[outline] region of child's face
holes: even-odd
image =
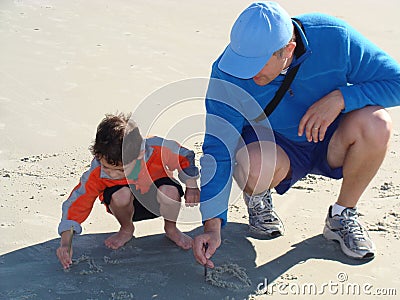
[[[125,171],[127,175],[128,174],[132,171],[134,167],[137,160],[135,160],[128,164],[124,167],[121,162],[119,165],[115,165],[108,163],[106,159],[101,157],[100,162],[102,166],[102,170],[109,176],[113,179],[121,179],[125,178]]]
[[[122,162],[117,165],[115,165],[108,163],[106,159],[103,156],[100,160],[101,165],[104,172],[113,179],[122,179],[126,177],[125,174],[130,174],[134,168],[136,163],[136,162],[140,163],[140,161],[144,156],[144,150],[142,150],[137,158],[128,164],[127,163],[124,167],[122,163]]]
[[[102,170],[109,176],[113,179],[121,179],[125,177],[124,170],[122,163],[117,165],[114,165],[107,162],[105,158],[101,158],[100,161],[100,162],[102,166]]]

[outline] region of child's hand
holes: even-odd
[[[184,195],[185,199],[186,206],[194,207],[195,205],[196,207],[199,202],[200,196],[200,191],[197,187],[195,188],[191,188],[187,187]]]
[[[60,246],[57,250],[57,256],[64,269],[68,269],[72,263],[72,251],[73,253],[72,246],[69,252],[69,246]]]
[[[62,265],[63,265],[64,269],[68,269],[72,263],[72,253],[73,255],[72,243],[73,233],[74,235],[73,227],[68,231],[64,231],[61,235],[61,244],[59,248],[57,249],[56,253],[59,260]]]

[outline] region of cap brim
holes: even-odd
[[[243,79],[249,79],[253,77],[261,71],[261,70],[269,60],[270,56],[256,57],[246,57],[239,55],[233,51],[230,45],[228,45],[220,60],[218,64],[218,68],[232,76]]]

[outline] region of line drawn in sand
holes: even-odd
[[[80,258],[74,259],[72,261],[72,265],[77,265],[82,262],[86,261],[89,267],[89,270],[83,270],[78,273],[81,275],[88,275],[97,273],[101,273],[103,272],[103,268],[95,263],[95,260],[87,255],[84,254],[79,257]],[[68,272],[72,269],[71,268],[63,270],[66,272]]]
[[[241,267],[236,264],[232,263],[227,263],[209,270],[206,277],[206,282],[209,282],[211,285],[223,288],[238,289],[247,288],[245,287],[250,287],[252,283],[247,274],[245,268]]]

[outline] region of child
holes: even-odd
[[[188,249],[192,247],[193,240],[176,227],[176,220],[179,213],[181,197],[185,196],[186,204],[190,206],[196,205],[199,200],[199,190],[197,186],[198,169],[194,164],[194,152],[183,147],[174,141],[168,140],[158,137],[151,137],[143,140],[135,123],[130,120],[130,115],[119,114],[115,115],[108,114],[98,125],[95,142],[90,148],[91,152],[94,156],[90,168],[82,176],[79,184],[74,188],[69,197],[62,205],[62,218],[57,231],[61,236],[61,243],[57,251],[57,256],[64,268],[69,268],[72,262],[72,250],[69,246],[72,237],[71,226],[76,234],[80,234],[82,230],[81,224],[89,215],[97,197],[105,204],[107,211],[115,216],[120,225],[120,231],[105,239],[105,245],[112,249],[118,249],[132,238],[134,231],[133,221],[155,218],[160,215],[164,217],[164,227],[166,236],[183,249]],[[179,179],[187,184],[185,195],[181,185],[173,177],[173,170],[178,170]]]

